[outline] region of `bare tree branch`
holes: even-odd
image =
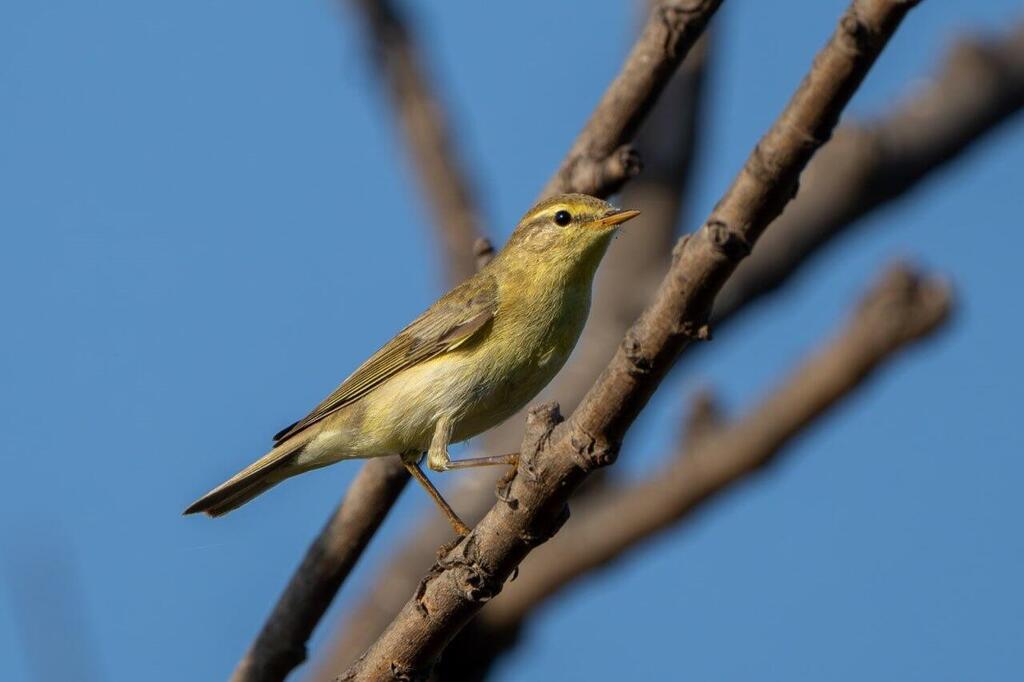
[[[473,246],[473,255],[477,270],[481,269],[489,263],[494,257],[496,252],[490,240],[485,237],[480,237],[475,242]]]
[[[743,417],[724,424],[706,395],[698,397],[691,418],[698,432],[689,431],[687,445],[669,459],[666,467],[644,481],[619,487],[591,500],[543,550],[527,558],[517,579],[465,631],[474,630],[475,647],[465,647],[458,656],[445,657],[441,664],[447,679],[480,679],[479,670],[485,669],[501,651],[500,644],[513,641],[526,618],[543,602],[581,576],[605,566],[639,544],[683,520],[785,454],[785,447],[860,387],[881,365],[894,359],[902,349],[936,331],[948,317],[952,300],[947,286],[939,280],[927,279],[902,266],[889,270],[865,296],[842,332]]]
[[[266,682],[283,680],[291,670],[306,659],[306,642],[343,582],[408,481],[408,474],[396,456],[370,460],[364,465],[351,484],[343,501],[310,547],[257,637],[236,668],[231,678],[232,682]]]
[[[841,235],[862,216],[907,193],[1024,107],[1024,22],[1002,37],[976,37],[959,41],[945,58],[942,68],[925,87],[888,114],[876,120],[857,125],[844,126],[808,167],[799,196],[786,210],[760,244],[756,254],[742,263],[716,300],[713,324],[721,323],[743,307],[778,288],[833,239]]]
[[[385,632],[345,674],[344,679],[377,679],[389,676],[421,677],[429,671],[449,641],[500,587],[531,549],[555,534],[567,516],[567,499],[591,471],[614,462],[623,435],[683,349],[695,338],[705,338],[715,295],[764,230],[796,192],[797,178],[811,156],[829,137],[842,110],[914,1],[855,0],[784,112],[761,141],[704,226],[677,246],[672,266],[654,300],[630,331],[609,365],[568,421],[561,424],[556,405],[543,405],[531,411],[516,473],[496,504],[471,532],[439,561]]]
[[[444,110],[435,96],[424,69],[424,59],[408,26],[391,0],[352,0],[364,20],[374,56],[374,63],[388,87],[425,198],[433,213],[433,223],[444,247],[445,269],[450,284],[458,283],[476,271],[475,243],[483,234],[478,208],[474,200],[470,182],[459,161],[451,140]]]
[[[653,4],[650,17],[617,77],[609,87],[556,173],[542,192],[545,196],[568,192],[579,192],[604,197],[614,194],[625,181],[639,171],[638,157],[629,144],[675,71],[699,37],[710,19],[721,4],[723,0],[660,0]]]
[[[614,241],[598,272],[590,318],[572,360],[544,392],[572,410],[607,363],[630,323],[642,312],[668,266],[698,139],[697,131],[703,124],[701,113],[708,51],[706,33],[689,53],[637,134],[636,147],[644,161],[644,171],[623,187],[622,205],[643,208],[642,215]],[[328,679],[366,649],[392,619],[422,575],[436,558],[436,548],[450,538],[450,527],[443,519],[431,516],[418,524],[373,580],[373,584],[343,620],[338,637],[310,679]],[[495,471],[464,472],[449,497],[466,519],[478,519],[493,503]],[[519,447],[526,410],[486,433],[484,449],[490,452],[511,452]]]

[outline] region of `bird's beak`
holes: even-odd
[[[605,228],[617,226],[639,215],[641,211],[635,210],[617,210],[593,222],[594,227],[600,227]]]

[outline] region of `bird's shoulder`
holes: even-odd
[[[333,392],[307,416],[275,434],[274,440],[280,442],[359,399],[387,380],[404,370],[454,350],[485,332],[495,315],[498,304],[498,286],[494,277],[485,271],[478,274],[449,291],[361,365]]]

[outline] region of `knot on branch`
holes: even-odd
[[[416,682],[427,679],[427,676],[418,674],[415,668],[407,664],[402,663],[398,661],[392,660],[389,666],[391,678],[397,682]]]
[[[643,170],[643,162],[642,157],[638,150],[631,145],[627,144],[619,147],[605,160],[604,167],[606,182],[617,182],[610,194],[620,189],[623,182],[638,175]]]
[[[414,601],[417,612],[424,618],[430,617],[430,609],[426,595],[429,583],[446,573],[452,585],[468,602],[482,604],[487,602],[500,592],[502,584],[497,578],[493,570],[485,566],[478,545],[477,537],[473,532],[470,535],[445,548],[418,585],[414,595]]]
[[[558,510],[557,514],[549,519],[549,522],[543,525],[539,524],[535,524],[530,528],[521,532],[518,537],[525,545],[531,549],[546,542],[554,536],[570,518],[571,514],[569,506],[565,504]]]
[[[587,473],[614,463],[618,451],[603,437],[596,437],[577,425],[573,427],[569,437],[569,444],[572,457],[579,468]]]
[[[736,264],[751,253],[753,247],[737,230],[733,229],[726,223],[719,219],[712,218],[705,225],[705,232],[714,249]]]
[[[458,554],[444,558],[438,564],[441,570],[450,571],[454,574],[454,579],[464,598],[471,602],[486,603],[501,591],[501,581],[497,580],[493,571],[483,565],[482,558],[475,534],[470,534],[460,546],[460,550]]]
[[[554,401],[548,401],[535,406],[530,409],[527,416],[525,432],[520,451],[518,471],[520,470],[528,476],[531,481],[536,481],[538,477],[536,457],[539,451],[543,449],[549,439],[552,432],[563,420],[558,403]]]
[[[874,322],[874,328],[886,331],[882,335],[889,343],[900,344],[924,336],[947,318],[952,307],[952,297],[949,285],[937,278],[927,277],[903,262],[891,265],[880,281],[859,304],[855,318],[861,321],[870,320]]]
[[[839,31],[837,32],[838,44],[850,54],[860,55],[872,49],[872,44],[875,38],[875,32],[863,20],[858,11],[856,3],[850,5],[839,21]]]
[[[682,452],[686,454],[694,449],[699,444],[712,437],[724,427],[726,420],[715,394],[707,387],[698,390],[692,398],[686,417]]]
[[[494,258],[495,252],[494,246],[488,238],[484,237],[478,237],[473,244],[473,255],[477,269],[480,270],[490,262]]]
[[[653,362],[644,352],[643,345],[635,329],[630,327],[622,343],[622,348],[625,356],[629,363],[629,373],[634,376],[641,376],[649,374],[653,368]]]
[[[425,596],[428,584],[442,572],[441,561],[440,557],[430,568],[417,585],[414,595],[414,601],[417,612],[424,618],[429,617],[430,612],[425,599]]]
[[[687,247],[690,242],[692,234],[685,234],[677,241],[672,250],[671,257],[671,264],[674,269],[678,269],[675,267],[682,258]]]
[[[666,33],[662,48],[669,57],[673,59],[678,58],[677,49],[686,33],[694,34],[702,31],[706,21],[705,15],[709,10],[708,6],[711,0],[671,0],[659,3],[657,9],[658,17]],[[694,18],[703,19],[702,21],[694,21]]]
[[[573,162],[568,173],[569,184],[572,191],[606,197],[618,191],[627,180],[637,175],[642,169],[641,157],[636,149],[627,144],[619,147],[606,156],[598,156],[582,155]]]
[[[706,321],[689,319],[684,319],[678,324],[676,332],[694,341],[706,341],[711,340],[712,336],[710,326]]]

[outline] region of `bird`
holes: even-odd
[[[423,457],[434,473],[474,466],[516,464],[516,454],[451,460],[448,447],[486,431],[516,413],[540,392],[564,365],[580,337],[589,312],[594,275],[616,231],[640,211],[619,209],[602,199],[582,194],[564,194],[542,200],[524,214],[502,250],[488,264],[449,291],[361,365],[309,414],[275,434],[272,450],[189,506],[184,514],[205,513],[213,518],[226,514],[288,478],[344,460],[398,455],[409,473],[425,488],[460,537],[470,531],[419,467]]]

